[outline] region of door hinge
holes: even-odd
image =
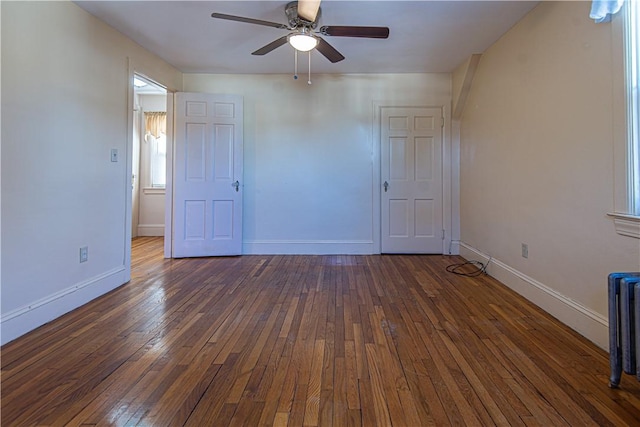
[[[443,117],[441,117],[441,127],[444,128],[445,122],[445,118]]]
[[[445,231],[446,230],[442,229],[442,240],[446,239],[445,238]]]

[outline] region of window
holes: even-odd
[[[157,138],[149,135],[148,139],[150,151],[150,161],[151,187],[156,188],[164,188],[166,184],[166,135],[162,132]]]
[[[625,58],[627,109],[627,117],[628,173],[629,213],[640,217],[640,97],[639,85],[640,79],[640,1],[628,1],[625,13]]]
[[[624,71],[620,78],[614,76],[614,87],[620,88],[620,97],[616,96],[616,105],[621,105],[621,111],[615,106],[614,115],[614,134],[615,182],[615,211],[609,215],[613,218],[616,230],[619,234],[636,238],[640,238],[640,93],[639,89],[640,77],[640,1],[625,1],[619,17],[613,20],[613,33],[614,71],[622,63]]]
[[[165,188],[166,182],[166,112],[145,112],[145,140],[148,146],[149,160],[149,180],[151,188]]]

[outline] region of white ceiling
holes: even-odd
[[[318,27],[326,25],[385,26],[391,28],[388,40],[321,36],[347,58],[343,61],[333,64],[317,52],[312,52],[312,73],[403,73],[450,72],[473,53],[481,53],[493,43],[539,2],[527,1],[357,1],[325,0],[321,3],[322,15]],[[250,53],[284,35],[288,31],[269,27],[210,18],[212,11],[287,24],[284,8],[288,0],[235,1],[75,1],[78,5],[185,73],[292,73],[294,64],[293,49],[286,44],[264,56],[254,56]],[[305,53],[299,57],[299,72],[306,72],[307,58]]]

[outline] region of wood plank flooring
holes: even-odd
[[[640,425],[640,384],[632,377],[624,374],[620,390],[608,389],[608,354],[489,277],[466,278],[445,272],[446,265],[463,260],[456,256],[264,256],[163,260],[161,238],[140,238],[133,241],[132,282],[4,346],[1,350],[1,426],[263,426],[481,426],[607,426]]]

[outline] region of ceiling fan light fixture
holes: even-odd
[[[305,52],[309,51],[313,49],[317,46],[318,42],[317,38],[311,35],[307,34],[291,34],[288,38],[290,45],[295,49],[299,51]]]

